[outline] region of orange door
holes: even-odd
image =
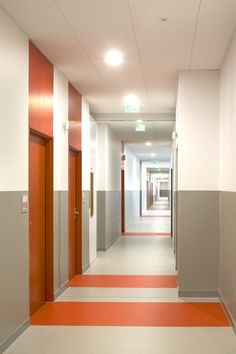
[[[40,137],[32,134],[30,135],[29,154],[29,194],[30,210],[29,214],[30,220],[30,314],[32,315],[36,311],[44,304],[46,295],[45,296],[46,290],[46,140]]]
[[[75,274],[80,274],[82,271],[82,232],[81,227],[82,223],[81,216],[81,168],[81,153],[70,150],[69,153],[69,279],[72,279]]]

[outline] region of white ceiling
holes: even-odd
[[[136,132],[135,128],[137,123],[130,121],[111,121],[106,123],[111,127],[118,139],[124,141],[141,161],[150,161],[157,160],[161,162],[165,162],[170,161],[171,153],[172,132],[174,131],[175,122],[171,121],[145,121],[146,128],[146,132]],[[148,141],[153,144],[150,146],[146,146],[144,143]],[[152,157],[151,154],[155,152],[156,156]]]
[[[136,94],[140,99],[142,105],[140,110],[145,113],[153,113],[174,112],[175,110],[178,71],[188,69],[218,69],[231,39],[236,23],[236,0],[39,0],[0,0],[1,4],[26,32],[39,49],[47,56],[50,61],[58,67],[87,99],[91,106],[91,111],[97,113],[120,113],[124,111],[123,102],[124,96],[128,94]],[[121,67],[115,69],[107,66],[104,62],[104,53],[111,48],[116,48],[124,52],[125,62]],[[168,21],[164,22],[160,21],[160,17],[167,17]]]

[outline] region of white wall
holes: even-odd
[[[28,39],[25,34],[7,14],[0,8],[0,113],[1,126],[0,131],[0,211],[0,258],[1,262],[0,273],[0,353],[3,348],[1,344],[14,333],[18,333],[27,326],[29,318],[29,251],[28,214],[21,214],[21,198],[28,190]]]
[[[121,142],[115,135],[111,128],[105,123],[98,123],[97,128],[97,139],[98,155],[98,159],[99,163],[97,165],[98,172],[97,177],[97,189],[105,191],[121,191],[121,163],[120,159],[121,155]]]
[[[140,201],[141,179],[141,174],[140,161],[129,147],[125,144],[124,152],[126,156],[126,159],[124,163],[125,179],[125,230],[134,223],[140,215]]]
[[[59,294],[60,290],[68,281],[68,131],[64,130],[64,125],[68,120],[68,81],[60,71],[56,68],[54,68],[54,85],[53,90],[54,94],[53,101],[53,122],[54,144],[54,223],[54,291],[56,296]]]
[[[90,189],[90,159],[91,161],[90,154],[90,122],[89,105],[85,98],[83,96],[82,101],[82,190],[85,191],[89,191]]]
[[[105,171],[106,175],[106,190],[109,191],[120,191],[121,189],[121,142],[115,135],[111,128],[107,125],[106,130],[106,167]]]
[[[89,193],[89,199],[90,197],[90,172],[92,171],[94,174],[94,215],[91,217],[90,208],[89,204],[88,216],[88,228],[89,240],[88,244],[89,250],[89,264],[93,263],[96,258],[97,250],[97,236],[96,213],[96,178],[97,168],[96,164],[97,146],[97,125],[94,119],[90,116],[89,109],[89,104],[83,96],[82,101],[82,159],[82,190]],[[84,216],[82,221],[85,221]]]
[[[179,74],[178,96],[177,101],[176,124],[176,129],[178,136],[178,190],[218,190],[218,125],[218,102],[219,96],[218,92],[219,76],[219,72],[214,70],[210,71],[184,71]]]
[[[97,126],[97,154],[98,158],[97,169],[97,190],[104,191],[106,190],[106,157],[105,153],[106,149],[106,131],[107,125],[104,123],[98,123]]]
[[[28,191],[28,39],[19,27],[6,15],[4,11],[0,9],[0,22],[1,26],[0,35],[0,96],[1,100],[0,109],[0,118],[1,122],[0,137],[0,191]]]
[[[54,191],[68,191],[68,131],[65,131],[64,126],[63,128],[64,123],[68,121],[68,81],[60,71],[56,68],[54,68],[54,86],[53,109],[53,120],[54,142]]]
[[[128,190],[140,190],[140,162],[139,160],[130,148],[126,145],[125,144],[125,148],[124,152],[126,156],[126,159],[124,164],[125,168],[125,189]]]
[[[229,51],[226,56],[220,72],[220,110],[219,114],[220,118],[219,127],[220,131],[219,154],[219,182],[220,190],[229,191],[236,191],[236,115],[236,67],[235,63],[236,59],[236,36],[235,36]]]
[[[95,120],[94,120],[92,116],[90,116],[90,132],[89,136],[90,144],[90,169],[92,173],[93,171],[94,181],[94,215],[91,217],[90,215],[90,228],[89,226],[90,232],[89,254],[89,258],[90,264],[93,263],[96,258],[97,252],[97,209],[97,196],[96,189],[97,167],[97,124]]]

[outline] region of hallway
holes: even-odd
[[[236,354],[236,224],[236,161],[234,157],[236,136],[236,0],[44,0],[0,0],[0,122],[0,353],[27,354]]]
[[[179,354],[205,354],[209,353],[220,354],[224,353],[234,354],[236,349],[236,339],[225,315],[217,299],[178,298],[174,255],[173,250],[173,240],[168,236],[121,236],[108,251],[98,253],[97,259],[84,275],[75,276],[72,280],[68,289],[53,303],[44,305],[31,319],[31,327],[24,332],[5,353],[12,354],[31,354],[34,347],[34,354],[135,354]],[[155,218],[147,218],[151,228],[158,230]],[[158,218],[164,225],[167,218]]]

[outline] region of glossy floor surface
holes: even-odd
[[[176,282],[175,259],[173,249],[173,240],[167,236],[138,236],[123,236],[106,252],[100,252],[96,260],[84,276],[77,276],[70,283],[70,287],[59,297],[55,303],[44,305],[31,320],[32,324],[13,344],[5,353],[12,354],[142,354],[236,354],[236,337],[231,329],[218,299],[190,299],[178,297]],[[162,232],[161,227],[169,228],[169,218],[160,218],[158,222],[153,217],[137,220],[139,224],[138,232],[153,232]],[[146,229],[140,230],[144,224]]]
[[[151,218],[147,216],[140,217],[125,231],[128,232],[136,232],[141,233],[139,232],[146,233],[157,233],[166,232],[170,233],[171,229],[171,220],[170,216],[166,215],[168,216],[154,216]]]

